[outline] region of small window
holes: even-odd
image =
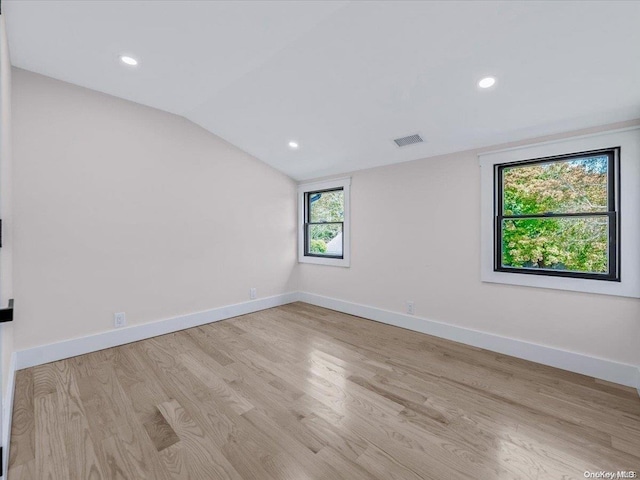
[[[619,148],[495,165],[495,258],[494,271],[614,281],[620,281],[619,256],[619,198],[617,157]]]
[[[349,202],[350,178],[338,179],[299,185],[298,191],[299,197],[299,262],[348,267],[349,263]]]
[[[305,192],[305,256],[316,256],[328,258],[343,258],[344,246],[343,232],[344,228],[344,188],[339,188],[330,190]]]

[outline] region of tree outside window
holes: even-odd
[[[504,271],[611,280],[618,280],[618,220],[615,168],[616,149],[499,165],[496,169],[496,271]]]

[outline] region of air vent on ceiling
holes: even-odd
[[[405,137],[394,139],[394,141],[398,147],[402,147],[414,144],[423,142],[423,140],[419,134],[413,134],[415,135],[410,135]]]

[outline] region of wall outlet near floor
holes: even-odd
[[[119,313],[114,313],[114,327],[116,328],[120,328],[126,326],[126,319],[125,312],[117,312]]]
[[[415,313],[415,306],[413,301],[406,301],[406,313],[412,315],[416,314]]]
[[[257,289],[255,288],[250,288],[249,293],[250,299],[256,299],[257,297]]]

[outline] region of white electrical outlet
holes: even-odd
[[[114,327],[116,328],[120,328],[126,326],[126,319],[125,312],[121,312],[117,313],[114,313]]]
[[[251,299],[256,299],[257,297],[257,289],[255,288],[250,288],[249,292],[250,298]]]
[[[406,313],[412,315],[416,314],[415,313],[415,309],[414,302],[412,301],[407,301],[406,304]]]

